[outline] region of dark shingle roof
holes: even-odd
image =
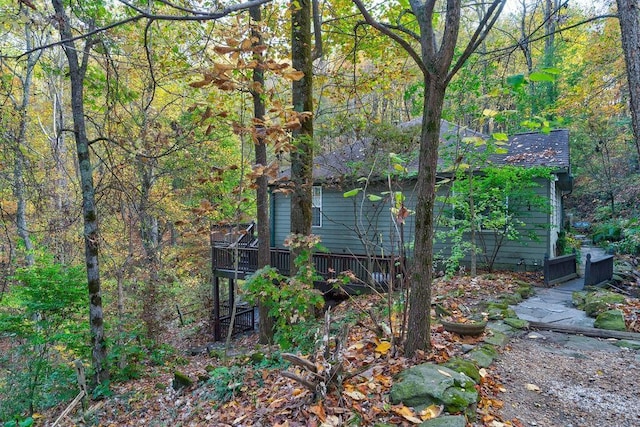
[[[496,165],[511,165],[528,167],[537,166],[548,166],[560,171],[569,172],[569,130],[554,130],[546,134],[534,132],[517,134],[511,136],[505,148],[509,151],[505,154],[494,154],[489,157],[489,162]],[[376,147],[370,139],[359,139],[354,142],[328,153],[316,156],[314,160],[313,175],[315,180],[329,182],[340,182],[346,177],[356,177],[370,175],[372,170],[374,175],[381,175],[387,166],[386,161],[387,151],[386,147]],[[487,140],[488,136],[450,123],[444,120],[441,124],[441,147],[452,146],[463,137],[480,137]],[[417,151],[418,147],[416,143],[411,153],[404,153],[404,157],[409,159],[407,167],[410,172],[417,172],[418,168]],[[399,125],[400,129],[410,129],[420,125],[420,120],[416,119]],[[288,177],[290,170],[282,171],[281,177]]]
[[[569,148],[569,131],[565,129],[551,131],[547,134],[534,132],[528,133],[516,134],[511,137],[507,146],[508,152],[503,155],[495,155],[490,158],[496,165],[517,165],[530,167],[535,166],[545,166],[562,169],[568,169],[570,165]]]

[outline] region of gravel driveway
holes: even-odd
[[[631,427],[640,426],[640,351],[619,348],[613,344],[616,340],[606,340],[549,332],[532,332],[511,340],[510,344],[502,349],[502,354],[492,369],[497,380],[503,384],[506,391],[496,397],[505,403],[500,414],[504,422],[517,426],[610,427],[618,426]]]

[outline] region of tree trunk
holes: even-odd
[[[98,255],[99,241],[97,214],[95,202],[95,192],[85,119],[83,92],[83,87],[90,46],[89,39],[84,48],[83,62],[80,63],[74,41],[71,40],[73,36],[68,16],[65,11],[62,0],[51,0],[56,13],[55,20],[58,24],[63,48],[68,60],[71,89],[71,105],[73,121],[73,128],[78,159],[83,205],[85,260],[87,272],[89,301],[89,312],[94,379],[95,383],[101,383],[109,379],[109,374],[106,362],[107,356],[107,349],[104,332],[101,286]]]
[[[14,143],[14,194],[17,203],[16,220],[17,233],[24,243],[26,265],[31,266],[35,263],[33,250],[33,246],[27,224],[26,209],[27,204],[25,191],[24,172],[24,167],[25,161],[23,149],[26,145],[27,126],[29,121],[28,112],[29,107],[33,74],[34,69],[40,55],[38,52],[33,52],[28,55],[26,65],[25,74],[22,80],[22,99],[18,106],[19,120],[19,127],[16,139]],[[25,24],[25,32],[26,50],[31,50],[32,46],[32,34],[31,25],[28,20]]]
[[[433,213],[436,197],[436,179],[438,152],[440,137],[440,122],[446,86],[442,81],[427,77],[425,81],[425,90],[419,161],[419,169],[416,190],[417,196],[415,226],[415,241],[414,262],[411,279],[411,291],[409,299],[408,331],[405,346],[405,353],[412,356],[417,349],[427,351],[431,348],[430,337],[430,312],[431,290],[433,267],[433,254],[434,222]]]
[[[557,29],[557,19],[559,12],[560,5],[558,0],[545,0],[544,14],[545,18],[545,37],[544,60],[544,67],[550,68],[555,66],[555,33]],[[544,82],[546,104],[543,107],[551,106],[556,100],[557,96],[557,84],[554,81],[550,82]]]
[[[255,165],[267,166],[267,151],[264,126],[265,110],[265,103],[262,96],[264,85],[263,55],[257,49],[254,57],[259,63],[253,71],[254,88],[252,94],[254,108],[255,128],[254,140],[255,144]],[[262,268],[271,264],[270,253],[269,202],[268,189],[268,175],[262,174],[257,178],[256,195],[258,247],[258,268]],[[273,333],[274,321],[268,313],[268,307],[260,301],[258,309],[259,313],[259,343],[266,344],[273,342]],[[250,16],[254,22],[252,26],[252,35],[253,45],[257,46],[263,44],[262,33],[258,26],[261,25],[261,10],[260,6],[250,8]],[[257,86],[260,90],[256,91]]]
[[[52,105],[51,133],[48,137],[55,168],[52,170],[51,191],[53,195],[52,209],[55,214],[49,222],[51,230],[65,230],[70,220],[72,203],[68,189],[69,185],[65,163],[67,154],[65,135],[63,130],[65,126],[63,101],[64,97],[64,77],[57,75],[49,75],[48,87]],[[55,233],[51,237],[53,242],[52,248],[56,262],[66,265],[68,254],[72,253],[69,242],[61,233]],[[61,54],[55,56],[56,68],[60,69],[64,68],[64,58]]]
[[[312,213],[313,157],[313,119],[301,120],[301,127],[293,132],[294,142],[294,148],[291,154],[291,179],[294,186],[291,198],[291,209],[290,213],[291,233],[307,235],[311,234]],[[293,82],[292,93],[294,111],[300,113],[313,111],[312,86],[311,11],[312,9],[311,0],[301,0],[291,3],[292,21],[292,62],[293,68],[304,73],[304,78]],[[292,249],[291,258],[291,269],[293,274],[297,271],[293,262],[300,251]]]
[[[140,221],[140,236],[144,252],[146,269],[148,274],[142,297],[143,303],[143,318],[146,329],[146,336],[154,345],[160,332],[160,324],[157,316],[159,293],[159,261],[158,257],[159,241],[158,221],[151,211],[151,192],[155,182],[154,172],[156,159],[139,157],[136,159],[140,182],[140,197],[137,209]],[[145,118],[145,127],[149,124]],[[146,116],[147,110],[142,113]],[[142,134],[147,133],[143,129]]]
[[[617,0],[618,14],[620,23],[622,47],[624,52],[627,71],[627,75],[630,98],[630,107],[635,146],[640,159],[640,20],[640,9],[638,0]]]
[[[469,216],[471,220],[470,227],[471,260],[470,269],[470,273],[471,277],[476,277],[477,273],[477,253],[476,249],[477,245],[476,232],[476,216],[474,194],[474,183],[473,179],[474,170],[473,166],[469,168]]]

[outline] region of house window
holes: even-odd
[[[318,186],[312,186],[312,227],[322,227],[322,187]]]

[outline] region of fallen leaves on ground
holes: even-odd
[[[403,357],[389,338],[376,336],[376,328],[362,320],[350,327],[343,348],[344,380],[339,388],[327,390],[326,398],[318,399],[312,392],[280,374],[283,367],[266,367],[253,363],[248,355],[258,350],[269,356],[270,349],[257,344],[257,334],[235,338],[232,344],[234,356],[225,362],[205,354],[180,358],[171,366],[148,366],[141,379],[112,385],[114,395],[101,403],[93,416],[101,425],[126,426],[172,424],[187,426],[234,426],[327,427],[349,425],[371,426],[380,423],[409,427],[440,415],[442,408],[435,405],[419,412],[403,405],[392,405],[388,399],[395,375],[411,366],[428,361],[442,363],[461,353],[464,345],[481,343],[482,337],[463,337],[446,331],[434,321],[432,328],[432,350],[428,353],[418,351],[413,358]],[[464,314],[481,302],[513,291],[524,282],[541,282],[539,273],[492,273],[474,278],[458,277],[448,280],[441,278],[434,282],[433,298],[455,313]],[[489,369],[481,370],[481,380],[479,386],[478,422],[486,426],[520,426],[519,420],[503,420],[497,415],[502,405],[499,395],[506,389]],[[241,365],[242,377],[230,379],[228,383],[207,381],[213,368]],[[199,381],[191,388],[177,392],[171,388],[174,368]],[[355,303],[348,301],[334,308],[332,316],[337,320],[353,315]],[[381,303],[379,297],[369,295],[357,297],[357,307],[367,309]],[[231,397],[227,402],[215,398],[217,392],[228,392]],[[64,407],[51,411],[49,419],[55,419]],[[194,346],[194,337],[188,337],[188,346]],[[172,339],[181,334],[176,331],[170,331]],[[398,319],[392,319],[393,328],[397,328]],[[200,339],[208,340],[208,335],[201,334]]]

